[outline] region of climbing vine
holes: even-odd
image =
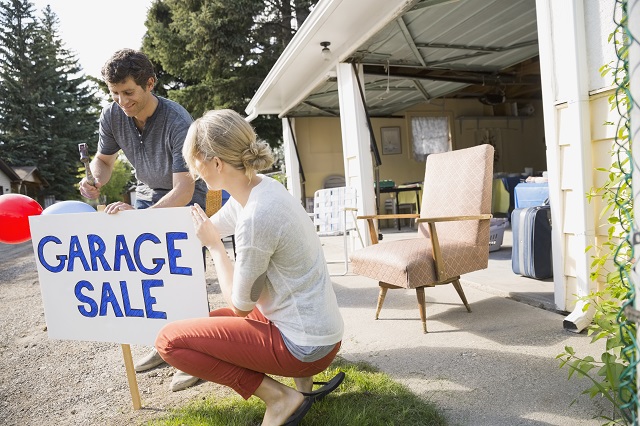
[[[596,255],[592,258],[590,278],[595,282],[604,277],[604,284],[598,291],[593,291],[583,299],[586,303],[585,309],[593,308],[595,313],[588,332],[594,342],[605,339],[605,349],[598,361],[591,356],[579,357],[571,347],[565,347],[565,351],[557,356],[562,367],[569,367],[569,379],[573,376],[589,378],[591,386],[583,392],[591,397],[599,395],[611,401],[611,412],[601,415],[607,424],[637,424],[636,413],[638,400],[635,370],[637,360],[636,323],[628,320],[625,308],[632,305],[635,298],[634,290],[630,277],[634,256],[631,240],[633,219],[633,194],[631,190],[631,176],[633,169],[630,141],[629,113],[632,103],[628,89],[628,47],[633,38],[629,36],[627,25],[627,1],[615,1],[621,16],[614,31],[608,39],[615,46],[618,62],[605,65],[600,70],[603,76],[612,75],[617,90],[609,99],[610,107],[618,111],[620,119],[617,124],[608,122],[604,125],[616,125],[615,142],[611,153],[613,161],[608,169],[597,169],[602,173],[606,173],[607,178],[603,185],[592,189],[587,196],[589,201],[600,197],[603,207],[600,218],[607,217],[607,239],[594,248]]]

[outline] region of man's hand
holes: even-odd
[[[97,199],[100,194],[100,189],[103,185],[95,178],[95,186],[90,184],[85,176],[81,181],[79,185],[80,192],[83,197],[90,199]]]
[[[109,205],[106,206],[104,212],[109,214],[113,214],[126,210],[134,210],[134,207],[130,205],[120,201],[109,204]]]

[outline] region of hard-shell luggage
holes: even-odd
[[[514,273],[527,277],[538,279],[553,277],[551,235],[551,214],[549,205],[542,205],[517,209],[512,212],[511,221],[513,239],[512,250],[512,269]]]

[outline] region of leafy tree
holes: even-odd
[[[143,41],[143,50],[160,69],[158,91],[165,89],[168,97],[182,104],[195,117],[200,117],[206,110],[229,108],[241,113],[262,82],[317,0],[219,0],[215,1],[197,0],[155,0],[149,11],[146,20],[147,33]],[[279,145],[281,137],[281,125],[278,117],[260,117],[253,122],[258,134],[273,146]]]
[[[45,9],[41,18],[35,18],[33,6],[28,0],[0,0],[0,156],[11,166],[36,166],[50,185],[42,195],[53,195],[59,199],[79,198],[77,189],[79,160],[78,145],[82,142],[95,145],[99,102],[95,94],[96,88],[87,81],[74,55],[66,49],[58,34],[58,19],[49,6]]]
[[[107,204],[118,201],[122,201],[124,200],[123,196],[128,188],[135,183],[132,166],[125,158],[120,157],[116,161],[109,182],[100,189],[101,196],[106,197],[106,200],[101,200],[102,203]]]

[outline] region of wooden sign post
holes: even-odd
[[[121,344],[126,372],[127,377],[134,410],[137,410],[141,408],[141,402],[139,390],[131,352],[130,345],[128,344]]]

